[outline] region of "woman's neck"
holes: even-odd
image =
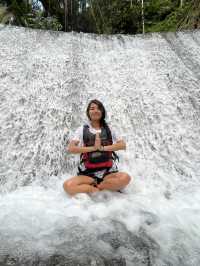
[[[96,129],[100,129],[101,128],[100,123],[99,121],[91,121],[91,123],[92,127]]]

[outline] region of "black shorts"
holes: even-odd
[[[98,184],[102,182],[105,176],[106,176],[112,173],[116,173],[119,171],[117,170],[111,170],[111,168],[108,168],[99,170],[94,169],[90,169],[90,170],[87,169],[83,171],[78,170],[80,171],[76,174],[79,175],[83,175],[88,176],[93,178],[96,184]],[[99,172],[101,172],[102,170],[101,177],[99,177]]]

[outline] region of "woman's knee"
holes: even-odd
[[[83,184],[88,185],[90,185],[94,180],[93,178],[86,176],[76,176],[72,178],[68,180],[67,180],[63,183],[63,187],[65,191],[69,194],[73,194],[77,187],[78,186]]]
[[[123,182],[125,185],[129,184],[131,180],[130,174],[129,176],[127,173],[121,173],[120,178]]]
[[[71,180],[66,180],[63,184],[63,186],[64,190],[68,193],[70,193],[73,186],[73,183],[75,183]]]

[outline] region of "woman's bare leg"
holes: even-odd
[[[70,179],[65,181],[63,185],[64,190],[69,194],[72,195],[74,195],[78,193],[83,193],[96,192],[100,190],[98,188],[93,186],[92,184],[94,181],[94,179],[88,176],[80,175],[78,176],[73,177]]]
[[[97,187],[100,190],[106,190],[117,191],[127,186],[131,179],[131,177],[126,173],[122,172],[118,172],[116,173],[112,173],[107,175],[104,179]]]

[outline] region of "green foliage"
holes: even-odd
[[[113,34],[118,33],[137,33],[140,26],[140,9],[137,3],[131,7],[130,2],[126,1],[116,0],[94,0],[90,2],[89,12],[92,14],[93,22],[95,26],[95,31],[99,33]]]
[[[5,15],[6,11],[6,7],[5,7],[1,5],[0,6],[0,21],[2,21]]]
[[[92,32],[97,32],[95,23],[94,23],[92,14],[88,9],[86,10],[85,10],[78,15],[77,20],[76,30],[79,32],[89,32],[87,33]]]
[[[26,2],[28,1],[12,0],[10,6],[8,7],[8,11],[13,14],[14,21],[13,22],[14,24],[19,25],[26,26],[27,13],[31,12],[31,6]]]
[[[152,32],[171,31],[175,31],[177,30],[181,20],[186,16],[187,11],[191,6],[191,2],[185,0],[184,3],[183,7],[180,6],[180,1],[165,0],[163,1],[154,0],[148,5],[146,5],[145,12],[145,28],[146,32]]]
[[[8,7],[2,6],[0,14],[0,21],[4,23],[9,23],[15,25],[33,28],[52,30],[53,30],[57,31],[62,29],[62,25],[55,16],[48,17],[44,17],[42,11],[32,9],[32,7],[28,2],[27,0],[23,1],[19,0],[8,0],[6,4],[7,4]]]
[[[200,28],[200,1],[198,0],[192,0],[192,1],[187,3],[186,8],[185,6],[183,14],[178,22],[178,26],[177,24],[178,29],[193,29]]]
[[[0,1],[8,6],[0,8],[0,22],[5,23],[10,23],[27,27],[43,29],[74,31],[90,32],[104,34],[115,34],[119,33],[126,34],[142,33],[142,12],[141,1],[137,0],[67,0],[66,2],[59,0],[40,0],[43,6],[43,10],[36,9],[37,3],[31,6],[28,0],[0,0]],[[180,7],[181,0],[144,0],[144,14],[145,32],[166,31],[175,31],[181,28],[192,28],[200,26],[200,0],[182,0],[183,6]],[[67,2],[67,6],[63,5]]]
[[[51,30],[58,31],[62,29],[62,25],[61,24],[56,17],[43,17],[41,12],[39,12],[34,15],[36,16],[31,15],[27,18],[26,23],[27,21],[27,26],[32,28],[41,29]]]

